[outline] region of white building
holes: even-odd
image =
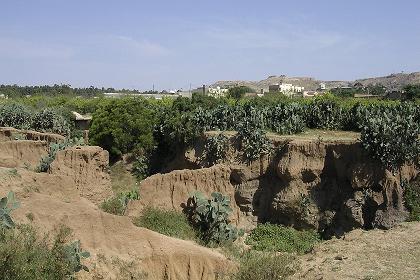
[[[304,91],[304,87],[296,86],[292,84],[286,84],[282,83],[280,84],[274,84],[269,86],[269,92],[280,92],[286,95],[288,95],[290,96],[298,93],[302,93]]]
[[[228,89],[224,88],[220,88],[218,85],[216,88],[209,87],[208,90],[208,95],[216,98],[225,97],[228,92]]]

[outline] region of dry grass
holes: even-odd
[[[268,137],[273,140],[302,140],[321,141],[325,141],[325,140],[329,141],[333,140],[346,141],[354,141],[360,138],[360,133],[350,131],[328,130],[312,129],[308,129],[303,132],[299,134],[289,135],[280,135],[275,133],[269,132],[267,134]],[[228,136],[232,136],[236,135],[236,131],[225,131],[224,134]],[[208,135],[215,135],[221,132],[218,131],[210,131],[205,133]]]
[[[116,163],[110,167],[110,171],[111,183],[114,194],[130,191],[136,187],[137,183],[136,179],[130,172],[126,170],[126,167],[123,162],[118,162]]]
[[[327,241],[320,244],[315,248],[314,253],[301,257],[301,268],[304,269],[294,276],[298,279],[382,279],[388,280],[395,279],[420,279],[420,223],[416,222],[406,223],[387,231],[377,230],[366,231],[356,230],[347,234],[344,239]]]

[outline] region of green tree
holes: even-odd
[[[237,100],[238,100],[244,97],[246,93],[251,93],[255,91],[246,86],[235,86],[237,87],[230,88],[228,94],[228,96]]]
[[[109,151],[111,159],[115,160],[124,153],[133,152],[137,154],[146,154],[151,152],[155,145],[153,135],[154,127],[156,123],[156,109],[146,99],[140,98],[126,98],[122,99],[118,99],[108,102],[94,113],[90,131],[91,136],[90,140],[92,144],[100,146]]]
[[[405,95],[407,99],[412,100],[417,99],[415,98],[420,98],[420,85],[408,85],[406,86],[405,86],[403,90],[404,90]]]

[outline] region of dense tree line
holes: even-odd
[[[28,96],[70,96],[97,97],[102,95],[105,93],[117,93],[136,94],[140,94],[144,92],[137,91],[139,90],[120,89],[110,88],[99,88],[92,86],[84,88],[71,87],[70,85],[62,84],[56,84],[52,85],[30,86],[6,85],[0,85],[0,95],[10,98],[16,98]],[[152,93],[149,91],[145,92],[144,93]]]

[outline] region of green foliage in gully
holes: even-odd
[[[114,196],[102,202],[101,206],[100,206],[102,210],[108,213],[121,216],[124,215],[128,205],[129,201],[134,200],[138,200],[140,199],[140,195],[138,189],[132,189],[131,191],[125,192],[121,192]]]
[[[219,133],[218,135],[212,136],[207,137],[206,140],[203,153],[201,160],[207,162],[210,166],[220,162],[221,161],[226,158],[227,151],[229,147],[229,138],[225,135],[223,133]]]
[[[134,224],[137,226],[146,228],[159,233],[169,236],[186,240],[196,240],[196,235],[195,231],[189,223],[186,216],[182,213],[177,212],[172,210],[166,210],[150,207],[146,207],[142,212],[140,216],[134,220]]]
[[[198,192],[190,197],[184,210],[189,220],[198,233],[200,239],[207,245],[218,245],[227,242],[231,242],[236,240],[238,236],[244,234],[230,223],[229,216],[232,212],[230,205],[230,198],[219,193],[212,193],[211,198],[207,198],[202,193]]]
[[[313,247],[320,239],[320,238],[317,232],[312,230],[299,231],[293,228],[272,224],[260,224],[253,230],[246,240],[246,243],[251,246],[254,250],[263,251],[285,252],[303,254],[311,251]]]

